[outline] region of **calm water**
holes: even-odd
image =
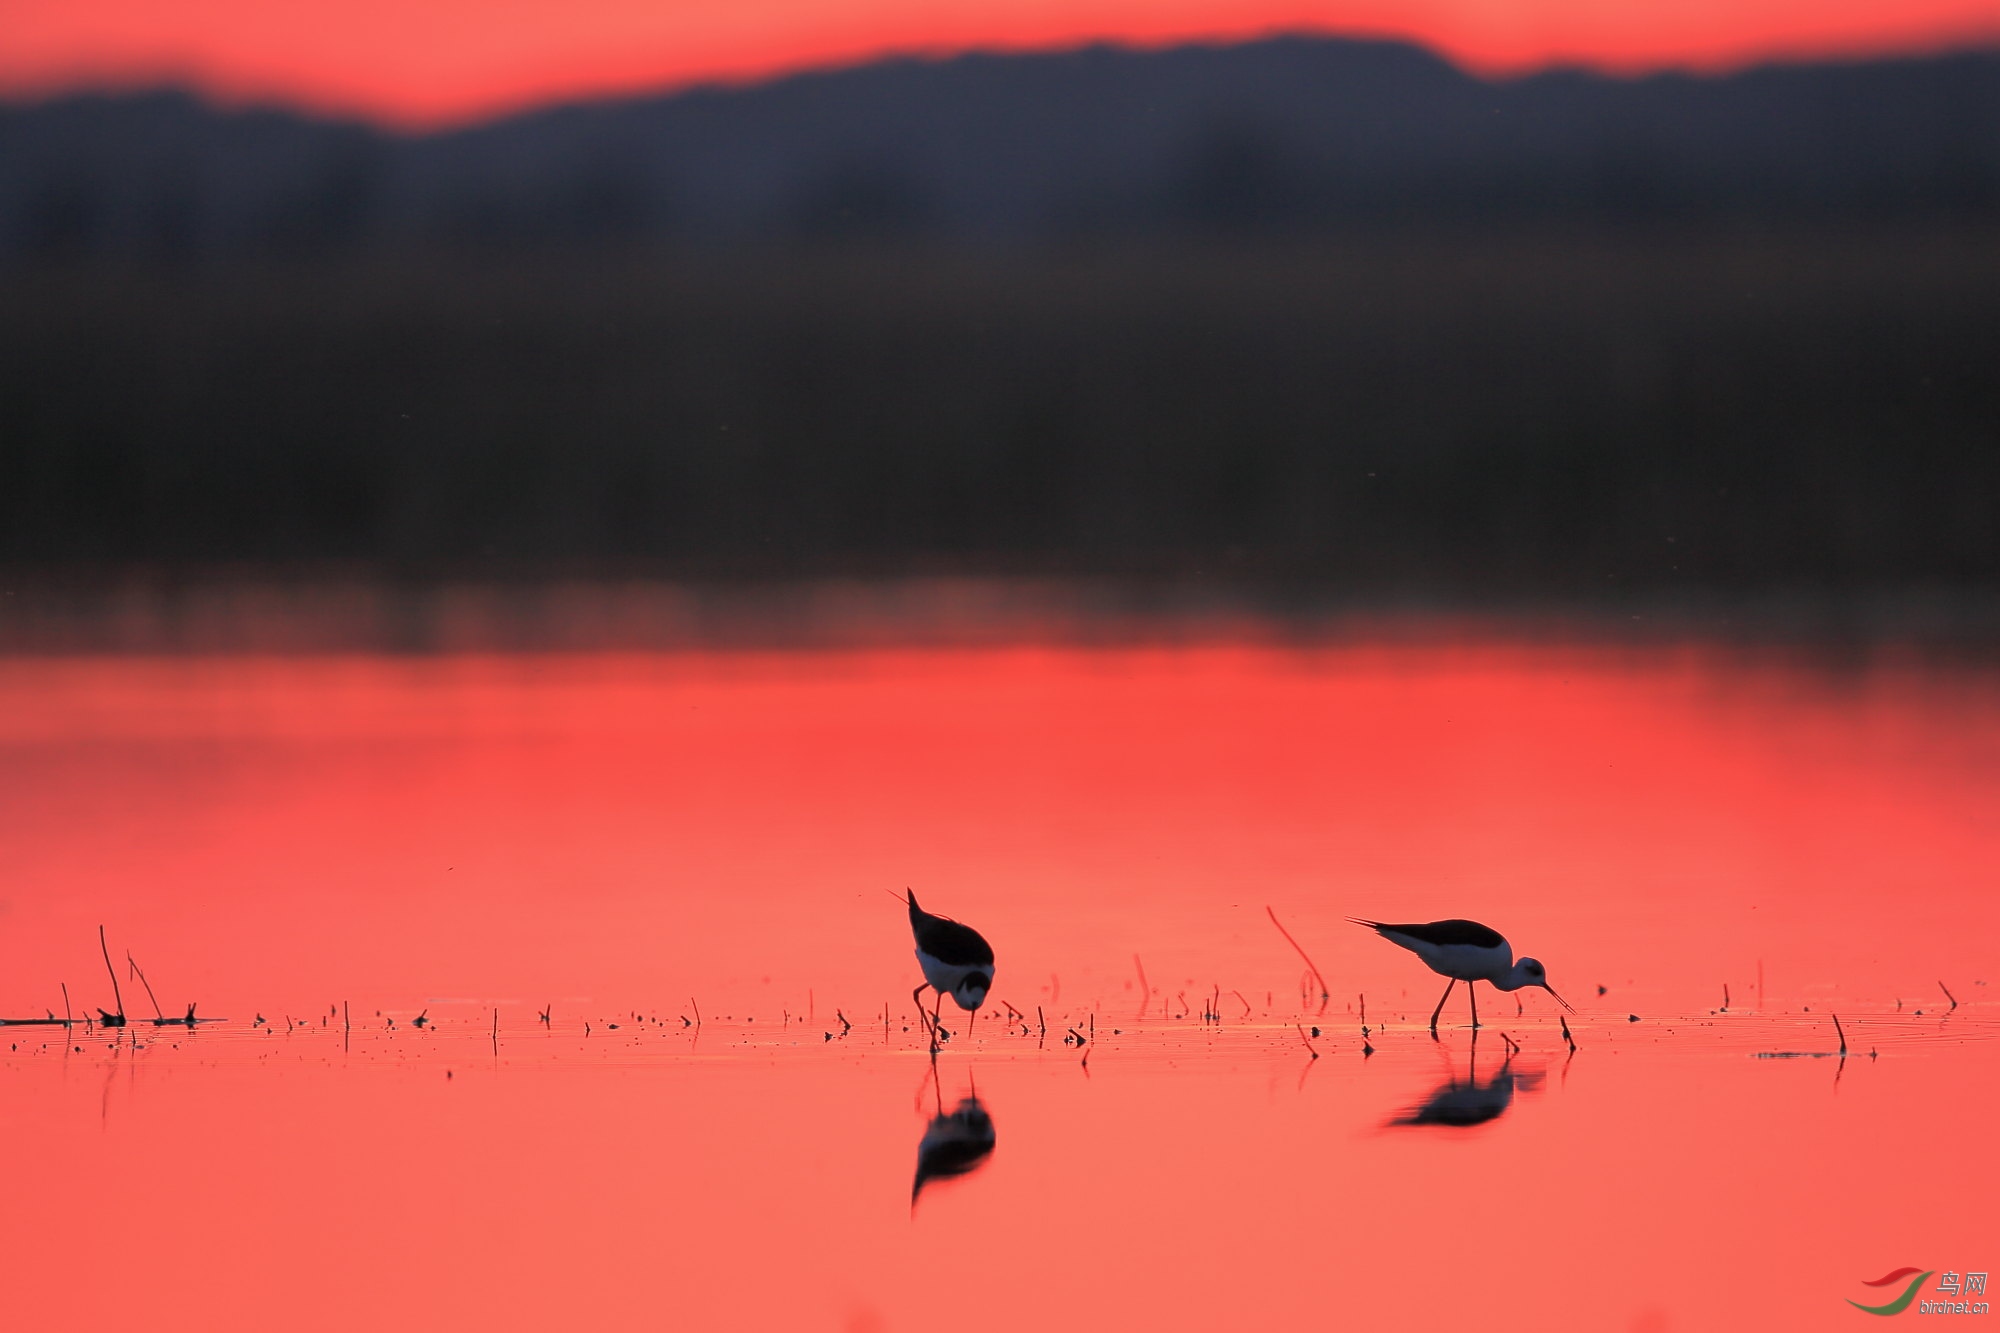
[[[1899,1267],[1986,1272],[2000,1256],[1990,1122],[2000,1066],[1991,941],[2000,929],[2000,677],[1884,657],[1838,670],[1701,648],[1472,645],[535,655],[0,660],[0,1017],[114,1004],[95,931],[105,924],[126,1011],[153,1016],[128,950],[164,1006],[229,1020],[199,1029],[0,1028],[0,1113],[12,1137],[0,1316],[19,1329],[1366,1328],[1820,1329],[1859,1325],[1898,1289],[1862,1285]],[[1572,1054],[1547,995],[1483,993],[1476,1043],[1458,994],[1435,1043],[1422,1025],[1443,986],[1413,958],[1343,921],[1349,913],[1398,921],[1464,914],[1500,926],[1578,1008]],[[897,895],[905,885],[985,931],[1000,955],[994,1003],[930,1065],[909,997],[918,979]],[[1328,978],[1324,1001],[1267,906]]]

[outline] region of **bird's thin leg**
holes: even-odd
[[[1477,1018],[1475,986],[1473,982],[1468,980],[1467,987],[1471,1010],[1472,1027],[1475,1032],[1481,1027]]]
[[[1430,1019],[1429,1029],[1434,1037],[1436,1033],[1438,1018],[1444,1006],[1457,982],[1457,978],[1453,978],[1448,981],[1446,990],[1440,1000]]]
[[[932,1028],[934,1047],[941,1031],[941,1009],[942,997],[944,992],[940,990],[937,995],[936,1003],[932,1017]]]

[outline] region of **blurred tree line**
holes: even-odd
[[[1304,244],[1167,245],[1029,253],[841,245],[740,254],[433,255],[186,269],[87,264],[10,273],[0,315],[0,562],[18,570],[341,566],[414,576],[652,573],[711,578],[926,571],[1224,576],[1372,590],[1596,593],[1628,588],[1783,586],[1840,589],[1989,583],[2000,566],[2000,250],[1994,230],[1939,227],[1717,234],[1356,234]]]

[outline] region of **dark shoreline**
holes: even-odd
[[[2000,231],[1915,226],[1767,232],[1352,236],[1320,243],[981,255],[858,249],[737,258],[419,256],[332,265],[49,269],[7,277],[0,331],[0,570],[345,570],[414,583],[640,575],[688,583],[949,575],[1199,581],[1322,589],[1341,597],[1565,602],[1914,587],[2000,587],[2000,375]]]
[[[122,655],[527,654],[990,647],[1162,647],[1223,644],[1324,647],[1355,643],[1421,646],[1474,642],[1646,649],[1691,643],[1859,662],[1884,658],[2000,665],[2000,601],[1981,590],[1907,589],[1835,596],[1798,590],[1666,598],[1505,600],[1408,596],[1347,597],[1299,588],[1198,581],[923,578],[687,584],[642,579],[388,584],[351,578],[134,578],[88,584],[0,575],[0,658]]]

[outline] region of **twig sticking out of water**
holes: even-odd
[[[538,1020],[546,1027],[552,1026],[552,1002],[549,1002],[548,1006],[538,1013]]]
[[[1150,990],[1140,957],[1136,952],[1133,956],[1138,975],[1141,993],[1141,1003],[1138,1010],[1137,1017],[1143,1019],[1149,1005],[1150,995]]]
[[[160,1007],[147,979],[129,950],[127,955],[129,974],[134,975],[142,982],[150,1001],[154,1005],[156,1013],[156,1023],[164,1020],[164,1014]]]
[[[1839,1048],[1839,1055],[1844,1058],[1848,1052],[1847,1044],[1845,1040],[1844,1032],[1836,1013],[1833,1017],[1840,1043]]]
[[[843,1031],[842,1035],[844,1036],[852,1029],[853,1025],[850,1021],[846,1019],[843,1012],[837,1008],[836,1012],[836,1016],[843,1026]]]
[[[65,981],[60,983],[65,1002],[65,1029],[69,1028],[73,1023],[71,1016],[71,1004]]]
[[[1942,981],[1937,983],[1950,1002],[1950,1010],[1955,1010],[1959,1003]]]
[[[1245,1020],[1252,1016],[1253,1012],[1253,1007],[1249,1001],[1245,998],[1239,990],[1234,990],[1230,993],[1244,1006],[1244,1013],[1242,1016]]]
[[[1724,983],[1722,988],[1724,996],[1722,1008],[1726,1011],[1730,1005],[1730,991],[1727,983]]]
[[[1046,1031],[1046,1021],[1042,1006],[1038,1003],[1037,1012],[1039,1029],[1038,1034],[1038,1045],[1045,1041]]]
[[[1295,1028],[1306,1047],[1314,1060],[1319,1059],[1319,1054],[1306,1034],[1303,1025],[1295,1023]]]
[[[1577,1045],[1567,1025],[1566,1018],[1559,1014],[1559,1021],[1564,1038],[1572,1054],[1577,1049]]]
[[[702,1017],[699,1009],[698,1002],[694,997],[690,997],[690,1002],[695,1014],[695,1026],[699,1027],[702,1022]]]
[[[100,924],[99,930],[101,950],[114,991],[114,1000],[118,1007],[115,1015],[107,1013],[100,1009],[104,1026],[124,1026],[125,1020],[122,999],[108,952],[108,946],[105,941],[104,927]]]
[[[1520,1044],[1516,1042],[1507,1034],[1503,1032],[1499,1034],[1509,1050],[1509,1055],[1518,1054],[1521,1049]]]
[[[1295,939],[1278,920],[1273,909],[1267,904],[1267,914],[1281,934],[1292,946],[1305,963],[1320,988],[1322,1013],[1330,997],[1330,992],[1323,975]]]
[[[492,1019],[491,1040],[494,1053],[497,1055],[497,1042],[498,1014],[497,1007],[493,1010]]]

